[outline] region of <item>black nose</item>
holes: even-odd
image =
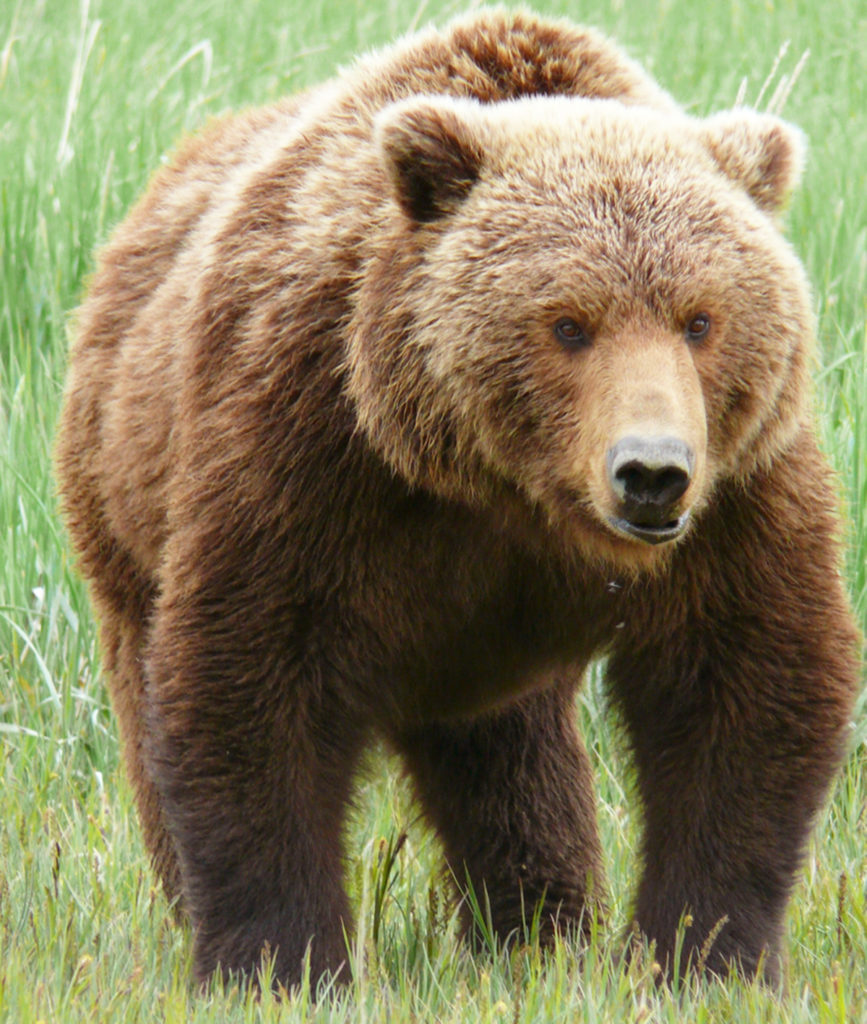
[[[689,486],[694,463],[694,455],[686,443],[676,438],[628,436],[620,440],[609,450],[607,460],[610,485],[620,504],[620,511],[623,518],[636,525],[660,527],[671,521],[674,507]]]

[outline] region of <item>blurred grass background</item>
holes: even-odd
[[[653,985],[650,960],[639,957],[626,972],[619,961],[636,873],[636,825],[627,765],[594,677],[577,708],[595,763],[613,903],[612,920],[580,962],[565,944],[543,961],[533,949],[476,958],[454,940],[435,842],[417,821],[396,774],[374,757],[362,786],[348,870],[359,915],[358,980],[345,993],[317,1004],[308,989],[281,1004],[215,988],[197,996],[189,981],[189,936],[171,923],[164,900],[152,885],[127,787],[118,769],[117,737],[100,674],[94,624],[57,520],[49,453],[65,365],[68,314],[79,300],[97,246],[123,215],[178,137],[219,111],[272,99],[329,76],[354,56],[432,20],[441,22],[473,5],[437,0],[408,5],[391,0],[235,0],[4,0],[0,9],[0,939],[0,1021],[442,1020],[447,1021],[859,1021],[867,1019],[867,715],[861,702],[853,731],[852,755],[821,821],[789,917],[791,960],[786,999],[736,981],[707,987],[684,982],[676,996]],[[823,442],[839,473],[847,534],[846,576],[863,627],[867,614],[867,9],[866,0],[733,0],[721,5],[682,0],[588,0],[584,3],[538,2],[536,9],[594,25],[614,35],[690,111],[699,114],[732,105],[738,97],[766,108],[797,77],[783,112],[806,131],[811,147],[805,180],[788,213],[788,231],[814,282],[822,365],[816,367],[816,403]]]

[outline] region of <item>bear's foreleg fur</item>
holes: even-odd
[[[299,980],[307,952],[314,979],[327,971],[347,977],[346,934],[352,931],[352,917],[343,887],[342,829],[355,763],[365,738],[365,721],[338,695],[325,660],[304,656],[305,611],[263,594],[261,573],[271,564],[266,553],[259,561],[253,556],[222,576],[219,556],[205,567],[182,548],[173,577],[181,586],[166,588],[157,606],[148,653],[150,768],[162,798],[168,828],[178,849],[185,905],[195,932],[195,974],[204,981],[213,971],[251,973],[266,947],[275,959],[275,977],[287,984]]]
[[[679,920],[687,923],[681,957],[720,973],[735,965],[750,975],[760,968],[771,983],[780,981],[783,914],[812,824],[843,752],[857,682],[851,652],[857,646],[834,559],[833,496],[812,439],[805,435],[788,456],[786,474],[773,473],[753,481],[748,492],[720,498],[695,538],[678,549],[670,575],[635,587],[625,595],[630,610],[609,663],[609,681],[634,750],[645,820],[643,871],[635,913],[640,929],[656,943],[656,959],[671,972]],[[710,949],[708,938],[719,927]]]

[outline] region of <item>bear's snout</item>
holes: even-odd
[[[683,533],[689,513],[679,510],[678,503],[691,483],[695,461],[694,451],[684,441],[673,437],[648,437],[628,436],[621,439],[609,449],[607,457],[608,480],[617,501],[617,513],[608,520],[619,531],[650,543],[657,543],[673,539]]]

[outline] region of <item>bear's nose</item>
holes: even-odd
[[[663,527],[671,520],[674,507],[689,486],[694,464],[694,454],[685,442],[673,437],[648,437],[626,436],[609,449],[607,460],[610,485],[619,502],[621,516],[636,526]]]

